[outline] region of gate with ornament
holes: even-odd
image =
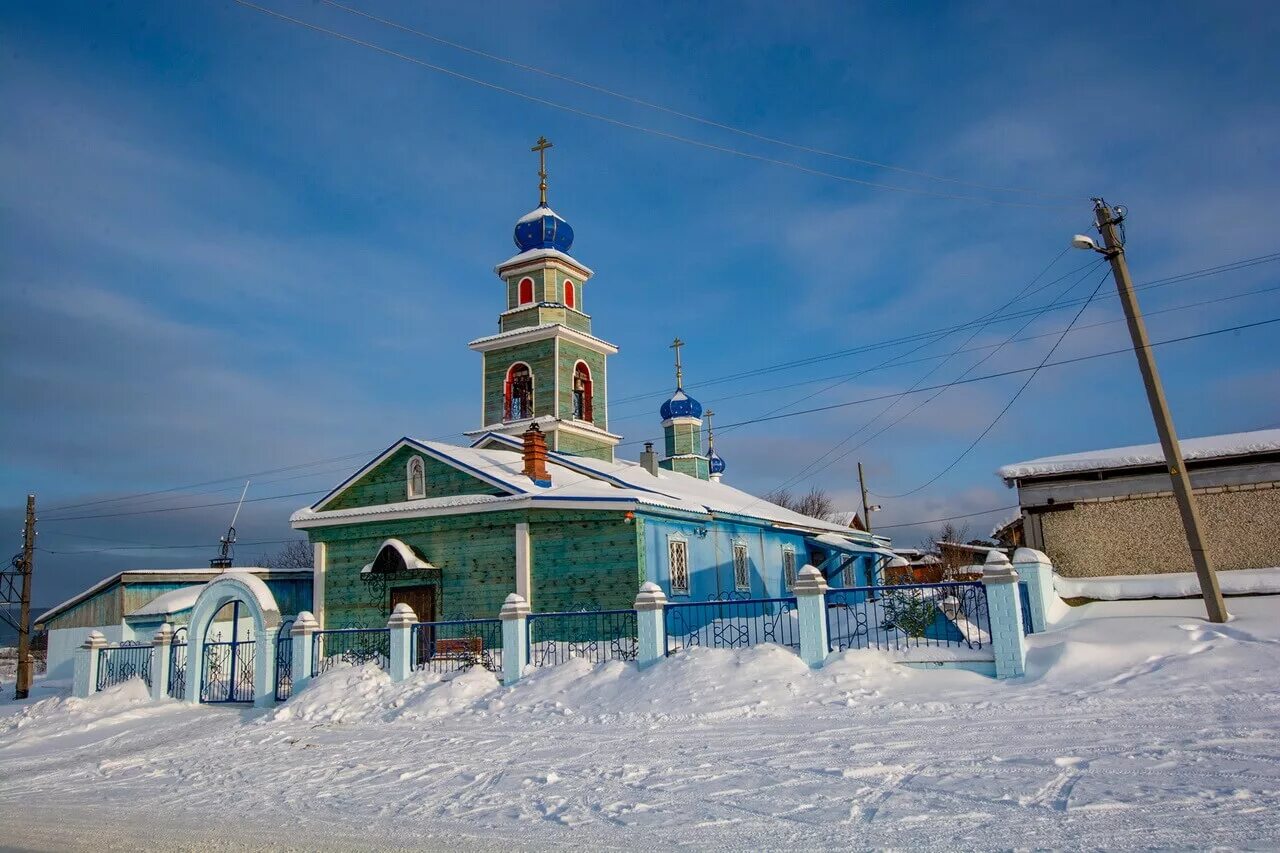
[[[185,658],[184,698],[189,702],[272,704],[277,698],[277,672],[276,661],[281,620],[274,596],[262,580],[249,573],[231,569],[219,574],[203,588],[192,611]]]

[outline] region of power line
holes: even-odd
[[[729,154],[746,159],[791,169],[808,174],[863,186],[922,196],[1028,209],[1061,209],[1065,204],[1047,204],[984,198],[874,182],[812,168],[800,164],[748,152],[624,121],[601,114],[577,108],[471,76],[346,34],[298,19],[244,0],[234,0],[237,4],[277,19],[471,83],[561,111],[635,131],[705,149]]]
[[[196,544],[184,545],[141,544],[99,548],[62,551],[40,547],[36,549],[44,553],[63,556],[89,555],[108,552],[146,550],[206,550],[213,547],[209,542]],[[295,541],[299,538],[295,537],[291,539],[273,540],[264,540],[236,543],[238,547],[285,544]]]
[[[1031,195],[1074,201],[1078,197],[1048,193],[1030,189],[1006,187],[966,181],[840,153],[829,151],[768,136],[628,95],[594,84],[445,39],[436,35],[330,0],[323,0],[327,5],[341,10],[455,49],[638,105],[759,141],[795,150],[937,181],[991,191]]]
[[[945,517],[892,524],[887,525],[877,524],[877,530],[893,529],[969,518],[1019,508],[1019,503],[1006,506],[970,513]]]
[[[153,514],[235,505],[241,501],[234,500],[228,501],[172,507],[110,513],[73,516],[67,516],[51,519],[41,519],[47,522],[59,522]],[[311,496],[326,493],[330,490],[315,490],[309,491],[252,498],[247,498],[243,502],[248,503],[277,500],[298,497]]]

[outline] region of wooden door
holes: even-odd
[[[406,603],[413,609],[420,622],[427,622],[434,621],[436,617],[435,606],[435,597],[436,589],[434,585],[422,585],[393,588],[390,593],[390,610],[400,603]]]

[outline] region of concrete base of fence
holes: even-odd
[[[990,677],[997,677],[996,665],[994,661],[986,660],[966,661],[902,661],[901,665],[916,669],[926,670],[949,669],[967,671]]]
[[[528,618],[530,607],[523,597],[512,592],[507,598],[499,614],[503,629],[502,668],[502,682],[504,686],[514,685],[520,679],[528,659]]]
[[[1053,569],[1050,559],[1042,552],[1029,548],[1018,548],[1013,555],[1013,564],[1023,583],[1027,585],[1030,603],[1030,620],[1033,631],[1039,633],[1047,630],[1048,614],[1056,595],[1053,584]]]
[[[794,585],[800,633],[800,657],[810,668],[819,668],[823,665],[829,650],[825,603],[828,586],[820,571],[812,565],[807,565],[802,568]]]
[[[1025,674],[1026,647],[1022,624],[1021,604],[1018,589],[1019,574],[1007,563],[1003,565],[989,564],[985,566],[982,580],[986,590],[995,667],[995,677],[1000,679],[1020,677]]]
[[[313,667],[313,635],[320,628],[317,619],[310,611],[303,611],[296,617],[290,633],[292,646],[291,651],[292,679],[291,695],[295,695],[307,686],[312,677]]]
[[[154,700],[161,700],[167,698],[169,690],[169,679],[171,671],[172,646],[174,630],[171,624],[164,622],[153,637],[151,671],[151,695]]]
[[[93,630],[76,652],[74,662],[73,695],[80,698],[86,698],[96,691],[99,661],[99,650],[108,645],[105,635],[101,631]]]
[[[409,604],[401,602],[396,605],[387,623],[390,642],[388,672],[393,682],[405,681],[409,676],[413,667],[413,627],[419,620]]]
[[[634,605],[636,612],[638,645],[637,666],[642,669],[652,665],[664,657],[666,641],[664,616],[667,598],[659,586],[651,582],[642,583]]]

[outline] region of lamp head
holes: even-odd
[[[1078,234],[1071,239],[1071,246],[1077,249],[1090,250],[1100,252],[1102,251],[1094,239],[1086,235]]]

